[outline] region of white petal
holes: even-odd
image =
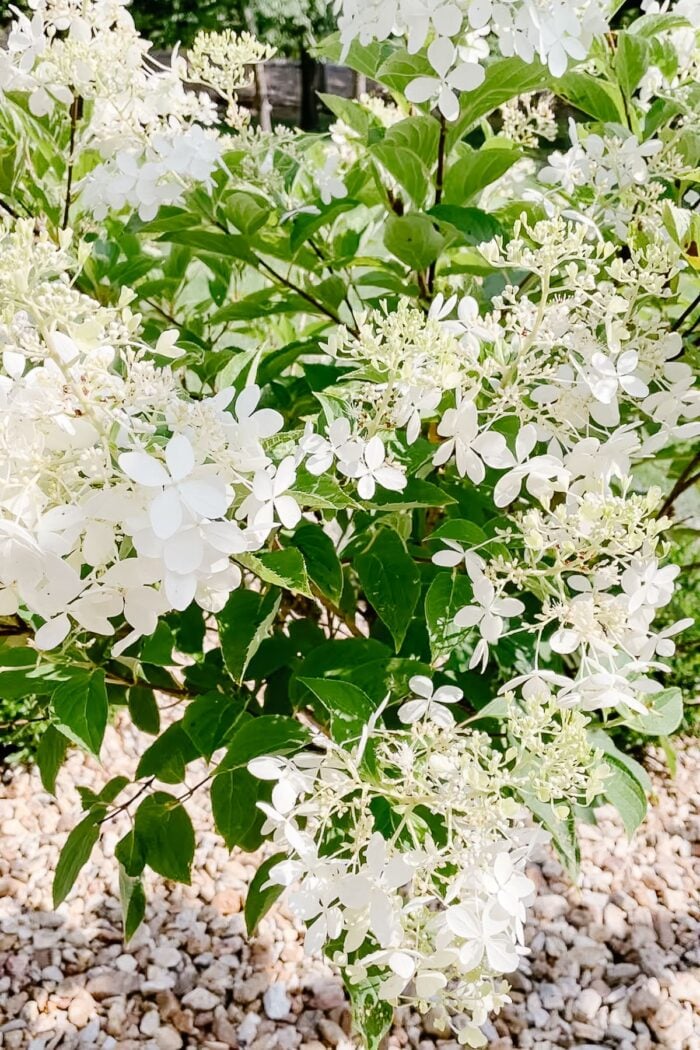
[[[426,713],[428,706],[426,702],[422,700],[411,700],[404,703],[398,710],[398,718],[405,724],[411,724],[419,720]]]
[[[379,436],[374,436],[367,444],[364,451],[364,457],[367,467],[373,472],[377,470],[385,460],[385,451],[383,442]]]
[[[444,37],[437,37],[430,45],[427,52],[427,57],[430,64],[440,77],[444,78],[453,63],[455,55],[455,47],[451,40]]]
[[[442,973],[434,971],[427,971],[417,975],[415,983],[416,991],[417,996],[422,999],[429,999],[447,985],[447,977]]]
[[[418,697],[429,698],[433,695],[433,684],[430,678],[424,675],[414,675],[409,680],[409,687]]]
[[[170,480],[169,476],[163,465],[153,457],[143,452],[127,452],[121,454],[118,459],[119,465],[127,476],[138,483],[148,487],[160,487],[168,484]]]
[[[454,623],[457,627],[464,628],[469,628],[474,626],[479,623],[483,615],[483,610],[478,606],[465,606],[457,612],[454,618]]]
[[[462,62],[454,70],[450,72],[447,79],[451,87],[458,90],[465,91],[470,91],[475,89],[483,83],[485,76],[485,71],[479,64],[472,62]]]
[[[168,600],[176,611],[183,611],[191,604],[195,596],[197,584],[197,579],[195,575],[186,576],[167,573],[165,581],[165,593]]]
[[[171,485],[153,499],[149,507],[149,519],[155,535],[161,539],[166,539],[175,534],[181,526],[182,520],[182,506],[177,492]]]
[[[70,631],[70,622],[69,618],[66,614],[62,614],[46,622],[38,629],[34,637],[34,643],[38,649],[45,650],[53,649],[63,641]]]
[[[405,90],[405,95],[408,101],[419,104],[431,100],[437,93],[439,89],[440,83],[437,78],[432,77],[420,76],[409,82]]]
[[[284,495],[276,498],[275,503],[275,509],[281,523],[285,528],[294,528],[301,518],[301,511],[297,503],[293,497],[288,495]]]
[[[216,478],[204,480],[192,480],[180,482],[178,486],[178,490],[185,504],[192,513],[208,519],[213,519],[221,517],[225,514],[229,503],[224,483]]]
[[[165,450],[165,456],[167,465],[173,480],[180,481],[190,474],[194,466],[194,453],[190,441],[183,435],[175,435],[168,443]]]

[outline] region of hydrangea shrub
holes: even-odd
[[[30,14],[17,14],[0,57],[0,347],[0,692],[42,725],[39,768],[50,792],[69,746],[98,755],[107,723],[120,710],[148,737],[133,783],[116,776],[97,794],[83,790],[84,817],[68,837],[55,873],[55,904],[65,899],[107,822],[126,810],[133,820],[117,849],[127,937],[144,918],[143,869],[189,882],[196,844],[186,805],[194,791],[209,792],[217,830],[231,849],[272,844],[247,897],[250,930],[281,893],[306,929],[306,950],[322,952],[343,972],[361,1039],[376,1049],[398,1003],[433,1011],[467,1047],[485,1046],[482,1024],[507,1000],[507,977],[524,954],[523,923],[535,889],[525,870],[534,846],[551,838],[572,874],[577,864],[575,818],[610,800],[632,834],[646,812],[646,772],[610,738],[615,726],[666,738],[682,719],[682,696],[663,681],[684,621],[654,627],[680,580],[668,554],[674,498],[697,476],[698,393],[694,386],[700,137],[698,14],[695,4],[653,5],[623,29],[601,0],[418,3],[341,0],[327,52],[378,83],[382,93],[356,100],[323,96],[335,119],[327,136],[255,129],[235,97],[270,48],[247,35],[207,34],[164,66],[149,53],[122,0],[32,0]],[[646,483],[649,463],[666,464],[667,490]]]

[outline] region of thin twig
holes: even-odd
[[[61,229],[66,229],[68,225],[72,191],[74,160],[75,142],[76,136],[77,124],[82,112],[82,98],[79,96],[75,96],[70,108],[70,138],[66,190],[62,225]]]
[[[668,514],[675,502],[681,494],[697,482],[700,478],[700,473],[694,473],[700,462],[700,450],[693,457],[681,473],[663,504],[659,512],[658,517],[662,517]]]
[[[682,314],[675,320],[671,326],[671,331],[677,331],[683,324],[686,319],[691,316],[694,311],[700,304],[700,292]],[[692,331],[697,323],[696,321],[689,331]]]
[[[446,137],[446,124],[445,117],[440,113],[440,130],[438,144],[438,150],[435,189],[435,197],[434,202],[435,206],[440,205],[442,200],[444,176]],[[434,289],[437,259],[431,263],[428,273],[427,288],[431,297]]]

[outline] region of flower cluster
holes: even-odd
[[[404,301],[390,316],[376,311],[362,322],[356,337],[341,331],[329,348],[357,367],[347,378],[353,419],[404,432],[407,445],[416,441],[427,423],[438,443],[431,460],[438,469],[453,463],[457,474],[478,486],[487,485],[496,508],[513,507],[505,525],[471,549],[453,540],[433,558],[439,566],[465,566],[474,599],[455,613],[454,624],[471,650],[469,666],[487,669],[492,650],[507,634],[534,635],[534,678],[552,651],[566,657],[575,672],[558,680],[557,695],[588,710],[616,706],[645,712],[649,693],[659,690],[657,653],[672,652],[671,635],[687,624],[675,625],[660,640],[651,626],[657,610],[669,602],[677,569],[662,566],[664,519],[657,519],[659,493],[634,494],[632,468],[672,441],[688,440],[700,432],[698,395],[690,366],[677,360],[682,341],[650,304],[651,296],[662,297],[684,264],[678,247],[662,234],[630,242],[624,259],[611,242],[592,239],[587,225],[554,217],[529,226],[523,219],[506,247],[498,241],[481,246],[490,263],[529,272],[536,295],[508,285],[484,316],[472,297],[436,297],[427,318]],[[344,441],[350,441],[350,423],[339,419],[330,430],[322,467],[330,466],[332,445],[342,467]],[[536,601],[535,611],[526,615],[525,594]]]
[[[554,76],[562,76],[570,62],[586,58],[593,40],[607,31],[606,5],[597,0],[517,0],[507,3],[497,3],[490,0],[451,0],[444,2],[401,0],[336,0],[341,40],[346,50],[356,38],[362,44],[395,36],[404,37],[410,55],[423,50],[432,72],[412,79],[406,88],[406,96],[411,102],[436,104],[447,120],[455,120],[459,112],[458,92],[475,90],[482,83],[485,75],[483,63],[492,49],[506,57],[516,55],[528,63],[537,59],[547,65]]]
[[[587,744],[584,717],[574,711],[555,715],[553,706],[531,699],[521,706],[511,700],[513,747],[500,755],[485,735],[457,722],[450,708],[461,699],[461,691],[417,675],[409,683],[415,694],[399,707],[400,729],[381,726],[379,709],[358,739],[339,745],[320,737],[316,747],[292,758],[268,757],[252,759],[248,768],[254,776],[274,782],[271,804],[260,803],[276,846],[288,856],[270,869],[269,884],[288,887],[287,905],[306,925],[306,952],[322,951],[343,970],[351,987],[371,980],[381,999],[393,1004],[408,1004],[452,1027],[462,1045],[479,1048],[487,1044],[479,1026],[509,998],[502,975],[514,971],[527,951],[522,940],[525,911],[536,890],[525,870],[530,855],[547,836],[526,823],[521,794],[535,793],[543,803],[564,806],[590,797],[600,786],[600,755]]]
[[[213,128],[218,114],[210,93],[186,88],[191,77],[221,93],[231,108],[235,106],[234,89],[247,82],[246,65],[266,58],[271,52],[246,34],[238,39],[230,33],[198,38],[194,46],[192,75],[176,50],[167,68],[149,55],[150,45],[139,36],[124,0],[89,0],[85,3],[60,0],[32,0],[33,16],[18,13],[8,35],[6,48],[0,52],[0,90],[6,98],[16,91],[27,96],[30,112],[40,117],[60,111],[71,125],[70,167],[88,169],[77,189],[79,206],[101,220],[110,210],[135,209],[144,221],[154,217],[160,205],[179,202],[184,188],[196,182],[211,187],[214,173],[221,163],[225,142]]]
[[[283,426],[277,411],[257,408],[259,389],[251,384],[236,396],[232,387],[197,401],[189,398],[174,367],[156,361],[178,356],[175,331],[163,333],[155,348],[155,359],[138,340],[138,318],[129,311],[127,295],[119,308],[100,308],[71,286],[67,235],[62,250],[43,237],[36,241],[31,222],[22,222],[2,237],[2,291],[0,295],[0,344],[2,349],[0,445],[3,485],[0,501],[0,606],[4,615],[24,610],[45,620],[35,636],[38,647],[53,648],[65,638],[73,622],[89,632],[110,635],[122,616],[131,630],[115,646],[117,652],[154,630],[159,616],[171,609],[184,610],[194,600],[207,609],[219,609],[230,591],[240,583],[242,573],[230,556],[259,548],[275,524],[293,527],[301,517],[300,507],[288,491],[295,482],[294,455],[274,465],[263,443]]]

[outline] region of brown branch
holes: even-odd
[[[700,478],[700,472],[694,473],[700,462],[700,450],[693,457],[681,473],[661,507],[657,517],[662,517],[668,514],[675,502],[683,492],[694,485]]]
[[[440,113],[440,131],[439,135],[435,189],[435,198],[434,203],[436,207],[441,204],[443,191],[445,161],[446,133],[446,124],[445,117]],[[434,290],[437,260],[434,260],[431,264],[428,273],[427,284],[428,292],[432,296]]]
[[[70,108],[70,118],[71,122],[70,131],[69,156],[67,172],[67,179],[65,200],[62,224],[61,228],[66,230],[69,220],[69,214],[71,202],[73,178],[75,144],[77,125],[78,121],[82,115],[82,98],[79,96],[75,96]]]

